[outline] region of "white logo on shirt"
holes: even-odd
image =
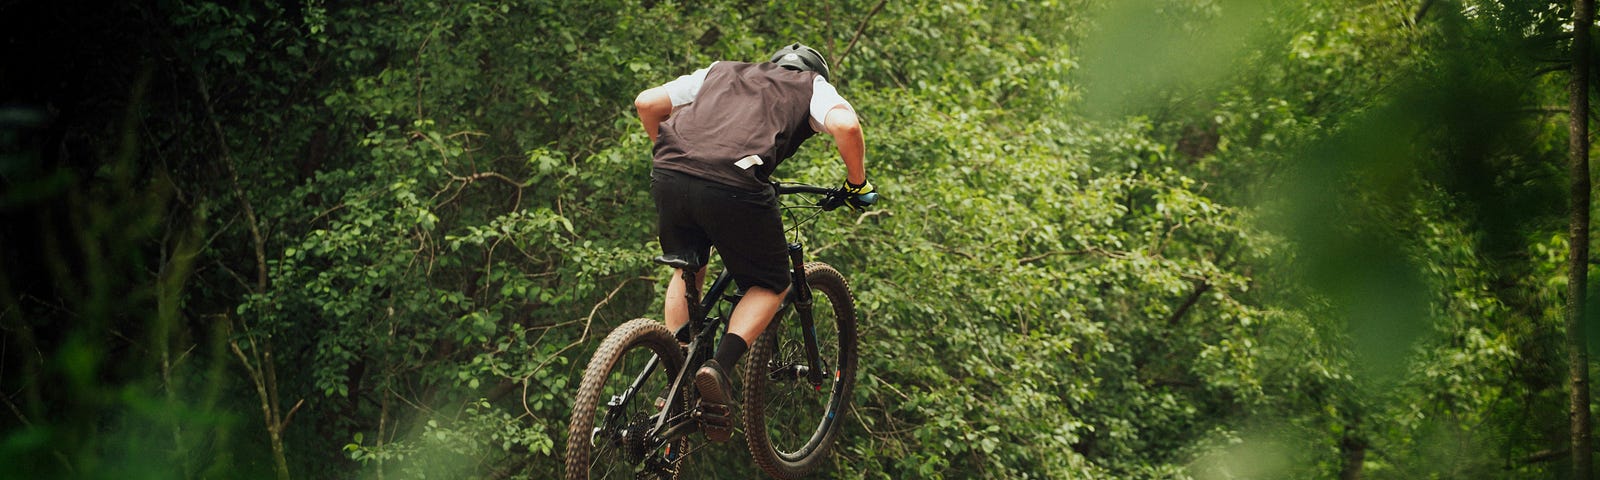
[[[763,165],[764,163],[760,157],[756,155],[749,155],[736,162],[735,165],[742,169],[747,170],[753,166],[759,165]]]

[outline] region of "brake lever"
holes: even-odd
[[[841,189],[830,190],[830,192],[816,203],[824,211],[832,211],[848,203],[847,194]]]
[[[859,195],[860,196],[849,193],[843,189],[833,189],[824,198],[818,201],[817,206],[824,211],[831,211],[841,206],[848,206],[852,209],[858,211],[864,211],[866,207],[870,206],[876,203],[879,198],[879,194],[875,192],[871,192]]]

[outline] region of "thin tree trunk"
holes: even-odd
[[[1359,480],[1363,477],[1365,462],[1369,444],[1362,432],[1362,420],[1361,409],[1357,406],[1357,402],[1346,396],[1345,403],[1340,409],[1342,421],[1344,422],[1343,436],[1340,438],[1339,445],[1341,464],[1339,475],[1339,480]]]
[[[1572,73],[1568,88],[1570,100],[1569,133],[1571,215],[1569,229],[1570,253],[1568,265],[1569,271],[1566,312],[1566,345],[1568,353],[1570,393],[1569,414],[1572,458],[1573,478],[1583,480],[1592,478],[1591,418],[1589,404],[1588,354],[1586,350],[1584,325],[1589,247],[1590,172],[1588,159],[1590,146],[1588,134],[1590,30],[1593,23],[1594,0],[1574,0],[1574,24]]]
[[[1366,442],[1352,434],[1347,434],[1340,442],[1342,460],[1343,460],[1339,478],[1343,480],[1358,480],[1362,478],[1367,447]]]

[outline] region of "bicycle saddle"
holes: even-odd
[[[697,270],[704,265],[697,254],[693,253],[674,253],[655,257],[654,262],[675,268],[693,271]]]

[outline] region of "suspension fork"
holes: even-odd
[[[801,327],[807,363],[811,366],[807,370],[807,381],[819,392],[823,383],[824,374],[820,357],[813,313],[813,295],[806,278],[804,267],[804,248],[799,242],[788,244],[788,251],[792,265],[792,295]]]

